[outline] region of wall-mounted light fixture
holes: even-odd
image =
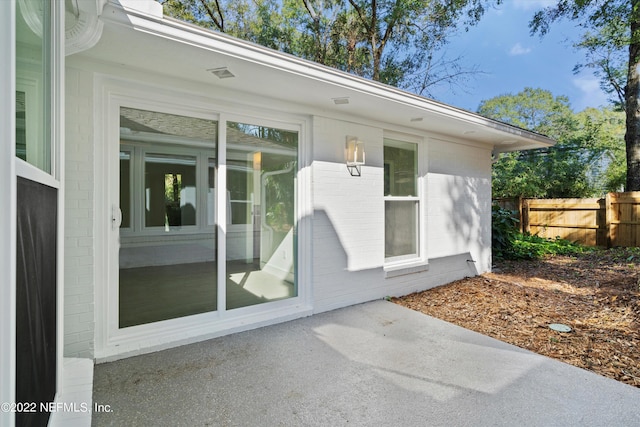
[[[353,136],[346,136],[346,143],[345,153],[346,161],[346,165],[349,172],[352,176],[361,176],[361,166],[365,164],[365,159],[364,142]]]

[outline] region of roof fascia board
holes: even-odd
[[[494,153],[505,153],[518,151],[522,151],[539,149],[544,147],[540,145],[530,144],[525,145],[512,145],[514,146],[506,145],[504,146],[496,145],[493,150]],[[555,140],[553,144],[545,145],[550,146],[555,145]]]

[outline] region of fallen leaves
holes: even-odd
[[[537,261],[514,261],[499,263],[493,273],[457,281],[440,287],[394,299],[396,303],[535,352],[545,355],[640,388],[640,257],[630,257],[623,248],[580,255],[574,257],[557,256]],[[563,323],[573,328],[569,333],[557,332],[547,328],[551,323]]]

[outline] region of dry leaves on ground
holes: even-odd
[[[556,256],[536,261],[503,261],[494,266],[494,272],[457,281],[440,287],[394,299],[396,303],[512,344],[600,374],[640,388],[640,252],[636,249],[613,249],[574,256]],[[553,322],[571,326],[572,331],[568,333],[557,332],[548,328]]]

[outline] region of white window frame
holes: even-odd
[[[416,190],[417,194],[414,196],[391,196],[384,194],[383,199],[385,204],[388,201],[406,201],[417,202],[416,223],[417,230],[416,243],[417,254],[412,254],[394,257],[384,258],[384,265],[385,277],[393,277],[399,275],[413,273],[427,270],[428,266],[426,228],[427,230],[426,217],[426,180],[428,163],[427,162],[427,147],[424,139],[418,136],[410,135],[397,132],[384,131],[383,148],[387,145],[387,140],[395,141],[412,144],[416,146],[417,169],[416,172]],[[383,154],[383,168],[385,163]]]
[[[57,189],[57,204],[56,325],[56,401],[62,388],[64,337],[64,243],[65,204],[64,167],[65,57],[65,37],[64,24],[65,2],[51,2],[50,51],[49,77],[50,81],[50,130],[50,143],[45,155],[50,156],[50,173],[16,157],[15,136],[16,123],[15,90],[26,91],[22,77],[16,75],[16,23],[17,1],[0,1],[0,54],[8,65],[0,68],[0,85],[5,96],[0,102],[3,113],[0,119],[0,133],[3,139],[0,151],[0,177],[7,187],[0,197],[3,206],[0,222],[5,237],[0,245],[0,346],[3,350],[0,356],[0,376],[3,380],[0,386],[0,402],[15,402],[16,362],[16,252],[17,176]],[[8,412],[0,414],[0,424],[14,425],[14,414]]]
[[[129,202],[131,218],[129,227],[121,228],[123,237],[144,236],[164,236],[185,235],[206,232],[211,232],[215,230],[215,225],[209,225],[207,220],[208,210],[206,200],[206,192],[208,188],[208,159],[216,156],[215,149],[199,149],[192,146],[178,147],[163,146],[163,142],[153,146],[148,143],[137,143],[133,141],[127,141],[120,144],[121,151],[127,151],[131,153],[130,176],[130,198]],[[195,158],[196,164],[196,224],[174,228],[167,232],[163,226],[146,226],[143,215],[145,199],[143,194],[145,185],[145,164],[146,154],[159,154],[189,156]]]
[[[0,346],[3,350],[0,354],[0,390],[0,402],[15,402],[16,362],[16,293],[15,289],[16,273],[16,224],[17,206],[16,201],[15,138],[16,117],[15,80],[15,51],[16,31],[15,17],[17,2],[0,2],[0,54],[7,65],[0,67],[0,81],[1,93],[5,94],[0,100],[0,105],[3,112],[0,116],[0,134],[3,142],[0,146],[0,178],[6,187],[0,194],[0,202],[4,208],[0,210],[0,225],[4,237],[0,241]],[[14,413],[0,413],[0,425],[13,425]]]

